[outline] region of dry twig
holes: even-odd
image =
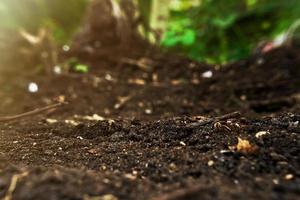
[[[28,172],[23,172],[25,173],[17,174],[13,175],[11,180],[10,185],[4,198],[2,199],[5,200],[12,200],[12,196],[14,191],[15,191],[17,184],[18,180],[22,178],[27,176],[28,174]]]
[[[0,122],[7,122],[19,119],[26,117],[27,117],[39,114],[43,112],[55,109],[65,104],[66,103],[61,102],[59,103],[58,103],[51,105],[36,109],[32,111],[27,112],[20,114],[12,116],[2,117],[0,117]]]
[[[201,121],[188,124],[188,127],[191,128],[195,128],[199,126],[203,126],[213,122],[217,122],[219,121],[231,119],[240,117],[242,115],[238,112],[235,112],[227,114],[217,117],[213,118],[209,118],[202,120]]]
[[[151,60],[147,58],[142,58],[137,60],[128,58],[121,58],[121,62],[124,64],[128,64],[131,65],[136,66],[141,69],[145,71],[150,71],[153,67],[154,63],[155,65],[154,61]]]

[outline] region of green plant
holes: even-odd
[[[271,40],[288,28],[296,19],[300,18],[300,1],[294,0],[230,0],[226,1],[214,0],[201,0],[199,4],[194,6],[179,5],[174,9],[170,10],[170,17],[167,29],[161,42],[162,46],[181,52],[194,59],[211,63],[223,63],[242,59],[248,56],[260,40]]]

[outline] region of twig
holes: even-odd
[[[0,122],[6,122],[15,120],[26,117],[39,114],[46,111],[50,110],[55,109],[65,104],[66,103],[59,103],[51,105],[36,109],[35,110],[20,114],[12,116],[2,117],[0,117]]]
[[[15,191],[17,184],[18,180],[22,178],[27,176],[29,173],[27,172],[25,172],[21,174],[16,174],[12,176],[11,182],[7,192],[5,196],[2,200],[12,200],[12,196],[14,191]]]
[[[136,66],[145,71],[147,71],[151,70],[154,64],[154,61],[151,60],[147,58],[142,58],[138,60],[136,60],[128,58],[121,58],[121,61],[122,63],[131,65]]]
[[[210,123],[218,121],[230,119],[239,117],[242,115],[238,112],[235,112],[227,114],[217,117],[213,118],[209,118],[198,122],[191,123],[186,126],[189,128],[195,128],[199,126],[203,126]]]
[[[225,120],[230,119],[237,118],[241,116],[240,112],[232,112],[234,113],[225,114],[225,115],[214,118],[211,118],[217,120],[219,121],[220,120]]]

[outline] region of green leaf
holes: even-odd
[[[87,73],[89,70],[89,66],[82,64],[78,64],[74,66],[74,71],[80,73]]]
[[[196,38],[196,32],[194,30],[190,29],[188,30],[186,30],[181,38],[181,43],[186,46],[192,45],[195,42]]]

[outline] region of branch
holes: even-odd
[[[213,118],[209,118],[201,121],[191,123],[186,126],[189,128],[195,128],[197,127],[206,125],[213,122],[226,120],[231,119],[237,118],[241,116],[242,115],[238,112],[234,112],[232,113],[227,114],[217,117]]]
[[[36,115],[49,110],[55,109],[65,104],[66,103],[58,103],[51,105],[36,109],[35,110],[16,115],[12,116],[2,117],[0,117],[0,122],[7,122],[31,116]]]

